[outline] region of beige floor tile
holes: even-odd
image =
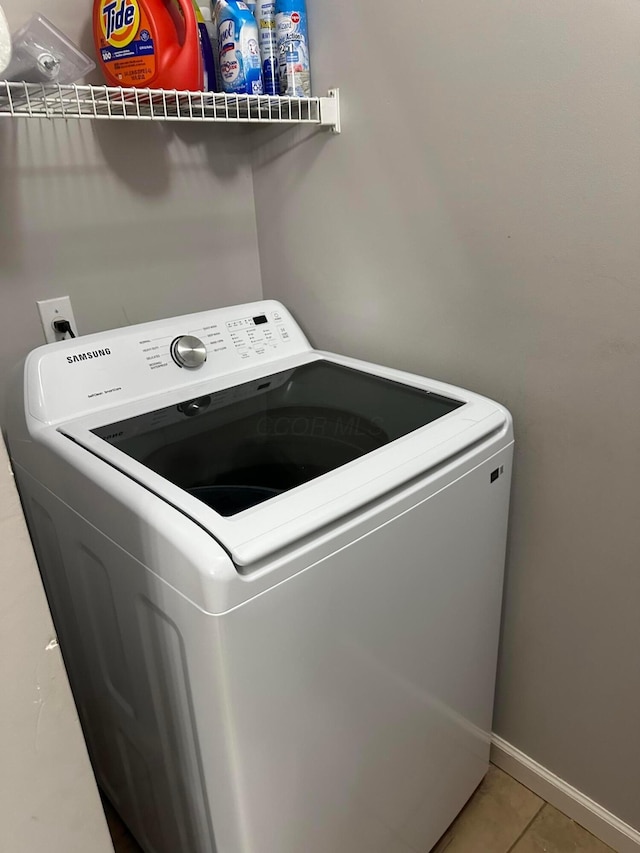
[[[476,792],[452,826],[434,849],[433,853],[496,853],[507,853],[543,805],[542,800],[502,771],[492,766]]]
[[[513,849],[513,853],[613,853],[612,849],[553,807],[547,804],[539,813],[527,831]]]

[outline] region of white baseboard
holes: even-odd
[[[619,853],[640,853],[640,833],[610,812],[497,735],[492,735],[491,761],[506,772]]]

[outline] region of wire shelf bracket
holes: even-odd
[[[320,102],[321,125],[328,125],[333,133],[337,134],[341,133],[340,108],[340,103],[339,88],[329,89],[328,97],[319,98]]]
[[[313,124],[330,128],[335,133],[340,133],[339,89],[331,89],[327,97],[294,98],[264,95],[233,95],[222,93],[115,87],[88,85],[47,85],[19,82],[0,81],[0,116],[38,118],[211,122],[265,124]]]

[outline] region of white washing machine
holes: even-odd
[[[8,427],[12,459],[98,781],[148,853],[423,853],[435,843],[478,784],[488,765],[513,443],[511,417],[502,406],[464,390],[396,370],[314,350],[282,304],[266,301],[120,329],[42,347],[30,354],[10,407]]]

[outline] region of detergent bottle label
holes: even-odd
[[[100,24],[100,40],[99,47],[100,59],[122,86],[143,86],[156,75],[156,51],[150,23],[144,9],[137,0],[99,0],[98,12]]]
[[[242,56],[237,50],[234,21],[228,18],[219,28],[220,62],[220,68],[224,91],[233,91],[236,81],[243,78],[243,69]]]

